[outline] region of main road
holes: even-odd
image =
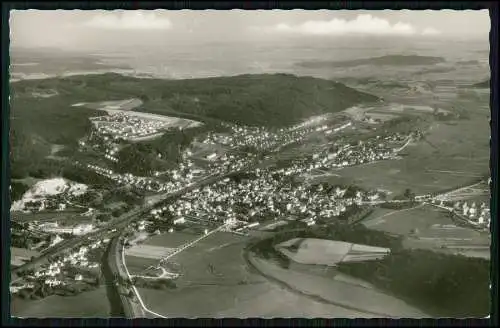
[[[120,247],[120,237],[114,237],[111,241],[109,248],[108,256],[107,261],[110,270],[114,278],[121,277],[121,281],[125,281],[127,278],[121,259],[120,252],[122,251]],[[134,304],[128,295],[125,294],[124,289],[116,280],[107,282],[113,284],[113,288],[116,288],[123,308],[123,313],[126,318],[144,317],[144,314],[141,308]]]

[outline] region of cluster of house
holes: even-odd
[[[57,258],[49,264],[42,267],[33,273],[33,277],[45,285],[53,287],[67,284],[76,281],[80,281],[84,280],[84,276],[80,273],[68,278],[63,269],[69,266],[80,268],[84,270],[94,269],[99,267],[98,262],[92,262],[88,260],[88,254],[89,250],[98,248],[109,242],[109,238],[102,241],[98,240],[87,246],[82,246],[66,255],[63,255]],[[34,288],[34,283],[25,281],[17,284],[13,284],[10,288],[11,292],[14,293],[26,288]]]
[[[480,225],[485,225],[489,228],[491,218],[490,214],[490,210],[484,202],[479,205],[477,205],[475,201],[470,204],[466,201],[462,202],[464,203],[458,201],[453,205],[453,209],[456,213],[461,215],[467,219],[468,219],[469,223]]]
[[[93,132],[88,138],[87,142],[81,139],[78,143],[80,147],[92,146],[93,149],[103,151],[104,153],[104,158],[117,164],[119,160],[117,156],[119,149],[117,142],[117,140],[113,139],[109,140],[109,137],[105,136],[98,136],[100,142],[95,142],[96,135]],[[89,142],[90,139],[94,139],[94,142]]]
[[[175,169],[163,172],[153,172],[152,177],[140,177],[129,173],[119,174],[110,169],[91,164],[86,164],[87,169],[91,170],[98,174],[106,177],[114,181],[120,185],[125,185],[132,186],[137,189],[152,192],[174,192],[191,183],[202,176],[207,174],[205,169],[194,165],[190,159],[186,159]],[[237,158],[231,162],[233,157],[226,155],[219,161],[211,163],[209,169],[211,173],[221,173],[226,170],[231,169],[233,170],[244,166],[245,161]],[[158,181],[160,176],[168,178],[168,182]]]
[[[432,198],[432,195],[426,195],[422,197],[416,197],[417,200],[427,200],[436,206],[440,207],[449,211],[453,213],[463,220],[472,225],[481,227],[490,228],[490,223],[491,219],[490,210],[487,204],[483,202],[479,205],[473,201],[469,204],[469,202],[465,201],[461,202],[461,201],[452,202],[452,201],[439,200],[435,198]]]
[[[62,211],[66,210],[67,206],[64,199],[61,195],[55,195],[48,198],[37,199],[25,202],[24,202],[22,211],[27,212],[38,212],[46,210],[52,210]]]
[[[283,128],[276,131],[270,131],[262,127],[254,127],[231,125],[226,125],[231,130],[230,134],[222,133],[209,133],[202,142],[205,143],[216,143],[231,147],[231,148],[252,147],[258,150],[266,150],[271,149],[288,144],[301,141],[305,136],[314,131],[323,131],[327,134],[341,130],[351,123],[346,123],[348,125],[331,128],[327,125],[315,128],[311,127],[304,127],[298,128],[294,126],[285,129]]]
[[[144,177],[140,177],[133,175],[129,173],[121,174],[115,173],[113,170],[105,168],[92,164],[86,164],[87,168],[93,171],[98,174],[106,177],[114,181],[120,185],[125,185],[132,186],[138,189],[155,192],[172,191],[178,189],[183,184],[180,182],[170,182],[163,184],[159,182],[153,178]]]
[[[311,158],[301,159],[295,159],[286,170],[286,175],[306,173],[316,169],[323,169],[340,168],[368,163],[381,160],[393,159],[397,158],[397,149],[393,146],[404,141],[403,136],[397,135],[381,138],[377,137],[367,141],[361,141],[354,145],[337,142],[334,144],[334,148],[327,149],[318,153],[313,154]]]
[[[257,221],[264,219],[286,215],[292,215],[309,221],[313,223],[316,218],[321,217],[325,218],[338,216],[346,211],[348,207],[356,203],[360,204],[367,197],[376,197],[372,195],[365,195],[358,191],[355,197],[345,198],[346,189],[337,187],[334,192],[326,193],[320,188],[316,190],[311,190],[302,185],[296,187],[282,180],[283,175],[276,176],[277,171],[256,169],[255,173],[256,178],[237,183],[227,178],[214,185],[205,187],[192,191],[171,205],[152,210],[151,214],[157,218],[167,213],[181,222],[185,220],[193,220],[215,222],[226,222],[226,220]]]
[[[94,125],[97,134],[105,136],[115,140],[123,139],[126,140],[131,140],[142,137],[154,135],[160,133],[168,127],[167,122],[156,120],[150,120],[128,115],[124,113],[119,113],[110,115],[95,117],[91,118],[91,121]]]

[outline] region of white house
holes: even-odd
[[[92,231],[93,229],[93,225],[91,224],[80,224],[76,226],[73,229],[72,233],[75,235],[84,235]]]
[[[184,217],[180,217],[180,218],[174,220],[173,223],[174,225],[178,224],[182,224],[185,223],[185,219]]]
[[[217,153],[212,153],[206,156],[207,161],[208,160],[212,161],[216,159],[217,157]]]

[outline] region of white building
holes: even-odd
[[[212,153],[206,156],[207,161],[208,160],[212,161],[216,159],[217,157],[217,153]]]
[[[184,217],[180,217],[180,218],[174,220],[173,223],[174,225],[178,224],[182,224],[185,223],[185,219]]]
[[[81,224],[76,226],[72,229],[72,233],[75,235],[84,235],[92,231],[93,229],[93,225],[91,224]]]

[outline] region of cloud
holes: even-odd
[[[421,33],[422,35],[427,36],[433,36],[441,34],[442,33],[438,30],[431,27],[427,28],[425,28]]]
[[[369,14],[361,14],[352,20],[348,20],[335,18],[328,21],[308,21],[298,25],[292,26],[283,23],[275,26],[272,29],[277,32],[293,33],[315,35],[335,35],[356,34],[379,35],[411,35],[416,33],[416,29],[410,24],[399,22],[392,24],[387,20],[375,17]]]
[[[96,28],[118,30],[165,30],[171,28],[172,25],[169,19],[163,17],[159,17],[154,11],[132,10],[128,10],[130,11],[102,13],[94,17],[85,24],[87,26]]]

